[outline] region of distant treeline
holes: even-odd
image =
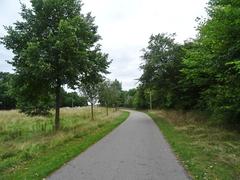
[[[61,92],[60,107],[76,107],[87,106],[89,102],[95,104],[97,103],[103,106],[111,107],[116,108],[126,106],[128,105],[125,103],[125,93],[122,89],[122,84],[116,79],[112,81],[106,79],[99,83],[94,85],[94,86],[94,91],[86,92],[93,87],[89,87],[87,90],[82,88],[78,89],[79,93],[75,92],[68,92],[61,88]],[[15,74],[13,74],[6,72],[0,72],[0,109],[5,109],[5,110],[18,108],[18,103],[22,103],[16,98],[15,92],[16,93],[14,85],[14,78]],[[54,109],[54,97],[53,95],[49,101],[51,102],[50,107]],[[46,102],[42,102],[43,104]]]
[[[14,87],[12,85],[12,79],[14,75],[6,72],[0,72],[0,109],[3,110],[15,109],[17,106],[17,101],[13,93],[12,92]],[[61,101],[61,107],[68,107],[87,106],[88,104],[87,97],[83,96],[81,96],[76,92],[66,92],[62,87],[61,94],[62,94]],[[52,103],[52,107],[54,107],[54,99],[52,99],[53,105]]]
[[[142,59],[143,63],[140,67],[143,71],[138,88],[126,92],[126,103],[128,107],[145,108],[149,107],[151,93],[153,107],[158,108],[171,108],[189,110],[199,110],[208,112],[220,119],[229,120],[232,122],[240,122],[240,29],[240,1],[210,0],[207,7],[208,19],[199,19],[198,34],[197,38],[188,40],[183,44],[176,43],[174,38],[175,34],[171,34],[163,33],[151,36],[148,45],[143,51]]]

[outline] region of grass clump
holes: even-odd
[[[201,120],[203,116],[196,118],[197,114],[188,116],[179,114],[176,117],[176,112],[166,111],[152,111],[148,113],[154,120],[159,127],[170,144],[173,150],[190,174],[193,179],[206,179],[229,180],[240,180],[240,133],[236,131],[227,129],[219,126],[215,126],[211,125],[206,121]]]
[[[90,110],[87,106],[82,108],[65,108],[61,109],[61,130],[54,132],[53,122],[54,118],[53,116],[45,117],[29,117],[19,113],[15,110],[11,111],[0,111],[0,179],[41,179],[45,177],[50,173],[75,156],[100,139],[114,128],[124,121],[128,116],[128,112],[116,111],[111,111],[107,117],[104,108],[95,108],[95,120],[91,120],[90,114]]]

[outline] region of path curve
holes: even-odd
[[[53,180],[185,180],[189,179],[184,170],[177,160],[158,128],[150,117],[142,112],[130,111],[131,113],[128,119],[113,131],[101,140],[92,146],[87,150],[52,174],[46,179]]]

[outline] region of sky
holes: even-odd
[[[162,33],[176,33],[176,41],[180,43],[187,39],[195,37],[197,32],[195,28],[198,23],[194,20],[198,17],[206,17],[205,7],[208,0],[100,0],[82,0],[83,4],[82,9],[84,13],[91,12],[95,19],[95,24],[98,25],[98,33],[101,35],[102,39],[100,43],[104,52],[109,54],[109,59],[113,60],[109,68],[110,74],[106,76],[112,80],[117,79],[122,83],[123,90],[127,90],[136,87],[138,80],[142,73],[138,66],[143,62],[140,57],[142,54],[141,50],[147,46],[149,37],[153,34]],[[0,36],[2,36],[6,33],[2,25],[11,25],[21,18],[19,14],[20,10],[20,5],[19,0],[0,0]],[[10,50],[5,49],[3,45],[0,45],[0,71],[7,72],[13,72],[12,67],[5,60],[11,60],[13,56]],[[20,1],[30,6],[29,0],[22,0]]]

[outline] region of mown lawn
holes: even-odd
[[[45,177],[65,163],[86,149],[91,145],[100,139],[121,123],[127,118],[129,113],[120,111],[115,112],[112,110],[109,111],[109,116],[106,116],[106,110],[103,108],[95,108],[95,120],[90,120],[90,109],[86,107],[84,108],[67,108],[61,109],[61,129],[57,132],[53,132],[53,123],[54,117],[28,117],[15,111],[0,111],[0,179],[41,179]]]
[[[165,137],[170,144],[173,150],[179,159],[181,161],[192,178],[202,180],[202,179],[217,180],[240,180],[240,133],[236,130],[228,130],[225,128],[210,124],[206,121],[202,120],[201,121],[197,121],[186,116],[183,118],[179,114],[171,115],[171,112],[165,113],[162,111],[152,111],[147,113],[152,117],[163,133]],[[182,118],[180,121],[176,119]]]

